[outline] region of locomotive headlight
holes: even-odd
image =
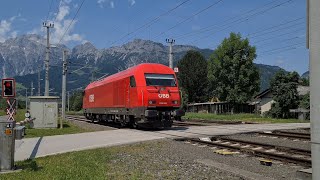
[[[156,104],[156,101],[155,100],[151,100],[150,99],[149,104]]]
[[[171,102],[173,103],[171,104],[178,104],[178,101],[176,100]]]

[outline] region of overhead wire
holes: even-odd
[[[231,20],[242,17],[243,16],[252,12],[257,11],[255,10],[263,8],[265,7],[276,2],[278,2],[278,0],[274,0],[270,2],[258,7],[252,9],[243,13],[240,13],[240,14],[229,18],[225,20],[221,21],[218,23],[214,24],[201,28],[198,30],[194,30],[190,32],[184,34],[174,38],[176,39],[180,39],[186,36],[189,36],[191,34],[197,34],[202,32],[206,32],[212,28],[213,27],[217,27],[217,24],[221,23],[225,23],[230,21]]]
[[[75,14],[72,20],[69,24],[69,25],[61,37],[58,43],[59,44],[60,44],[62,40],[65,35],[69,30],[75,19],[84,3],[85,0],[82,0],[82,1]]]
[[[305,30],[305,28],[301,28],[297,29],[293,31],[285,33],[284,33],[277,35],[266,38],[259,40],[251,42],[255,44],[257,43],[266,41],[271,40],[278,37],[282,37],[283,36],[292,34],[298,32],[302,30]]]
[[[291,44],[289,45],[276,48],[275,48],[268,50],[260,52],[261,54],[275,51],[279,50],[284,49],[298,45],[303,45],[301,44],[305,43],[305,40],[304,42],[294,43],[296,44]]]
[[[189,17],[179,22],[166,30],[160,33],[156,36],[153,38],[156,38],[162,35],[168,31],[169,31],[177,27],[183,23],[186,23],[184,22],[188,21],[194,17],[202,13],[216,5],[223,1],[224,0],[219,0],[217,1],[212,4],[211,4],[203,9],[202,9]]]
[[[259,12],[257,12],[246,17],[241,19],[239,19],[225,25],[223,25],[228,27],[226,27],[224,28],[214,32],[210,33],[207,35],[199,38],[193,41],[191,44],[193,44],[205,38],[207,38],[212,35],[218,32],[220,32],[231,27],[235,25],[235,23],[236,21],[237,23],[236,24],[238,24],[246,21],[252,17],[256,17],[257,16],[265,13],[273,9],[281,6],[288,3],[294,1],[292,0],[288,0],[283,2],[282,2],[278,4],[274,5],[273,6],[263,10]],[[237,21],[239,21],[238,23]],[[227,26],[228,24],[229,26]]]
[[[191,0],[186,0],[181,3],[180,3],[176,6],[163,13],[151,20],[132,31],[124,35],[118,39],[112,42],[110,46],[111,46],[128,36],[129,36],[146,27],[150,26],[158,21],[159,21],[160,18],[168,14],[169,14],[180,7],[181,6],[190,1]]]
[[[49,17],[52,6],[53,2],[53,0],[51,0],[50,5],[49,3],[49,8],[46,18],[46,22],[47,22]]]

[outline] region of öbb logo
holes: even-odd
[[[94,94],[90,94],[92,95],[89,95],[89,102],[94,102]]]
[[[169,94],[158,94],[158,97],[161,98],[169,98]]]

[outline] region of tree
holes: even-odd
[[[295,109],[298,107],[299,103],[299,97],[297,89],[298,83],[299,85],[299,80],[300,78],[298,73],[297,72],[293,72],[287,73],[283,70],[279,70],[271,80],[270,83],[271,90],[273,94],[273,99],[275,102],[270,111],[270,113],[273,117],[278,118],[288,118],[290,117],[289,110],[291,109]],[[274,107],[277,107],[277,112],[282,112],[280,113],[272,113],[275,111]]]
[[[300,98],[299,107],[302,108],[306,109],[310,109],[310,93],[308,93],[306,94],[301,96]]]
[[[231,33],[229,38],[225,38],[223,41],[212,54],[209,60],[208,71],[209,86],[210,92],[212,97],[217,97],[222,101],[226,101],[234,103],[245,103],[249,100],[259,91],[260,87],[260,78],[258,69],[254,66],[253,62],[256,57],[256,51],[255,47],[250,46],[248,38],[242,40],[240,34]]]
[[[189,102],[200,102],[207,101],[207,62],[203,56],[198,52],[193,50],[189,50],[186,54],[178,63],[179,72],[178,75],[179,84],[182,88],[187,96]]]
[[[70,98],[70,109],[73,111],[80,111],[82,109],[83,97],[82,92],[78,91],[79,92],[75,92]]]

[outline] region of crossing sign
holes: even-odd
[[[7,121],[15,121],[14,116],[16,113],[15,104],[16,106],[16,99],[7,99],[8,108],[7,109],[6,108],[8,117]]]

